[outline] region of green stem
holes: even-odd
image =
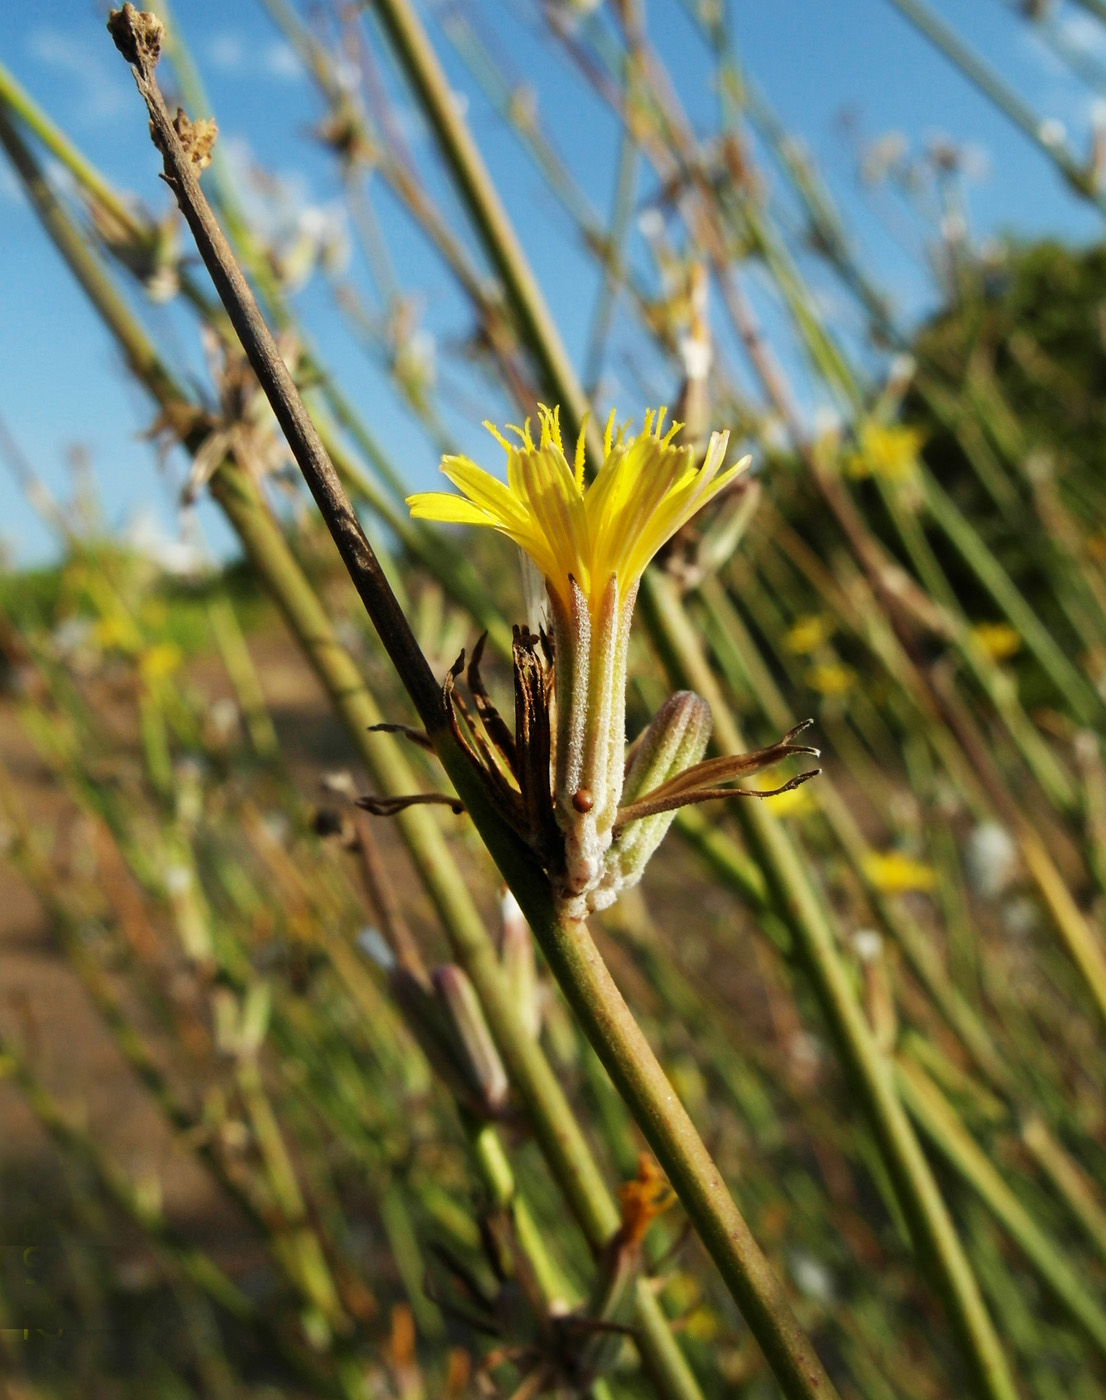
[[[920,32],[990,101],[1054,164],[1072,189],[1106,213],[1106,198],[1096,189],[1088,172],[1081,167],[1063,140],[1046,140],[1044,121],[984,62],[921,0],[889,0],[892,5]]]
[[[542,910],[527,910],[534,932],[588,1038],[668,1176],[703,1243],[713,1259],[786,1396],[808,1400],[837,1394],[810,1342],[796,1320],[778,1278],[761,1251],[688,1114],[680,1102],[597,949],[585,923],[540,918]]]
[[[565,990],[578,1009],[592,1006],[596,989],[607,1004],[604,1015],[583,1017],[594,1047],[634,1095],[630,1105],[642,1130],[689,1195],[689,1211],[789,1397],[805,1400],[836,1393],[706,1151],[597,954],[590,965],[556,956],[557,949],[585,947],[587,932],[558,922],[547,880],[516,832],[504,821],[450,729],[441,693],[352,509],[245,280],[199,186],[196,172],[168,113],[153,72],[157,56],[132,10],[114,15],[111,34],[130,66],[150,116],[152,136],[165,161],[166,173],[214,283],[368,613],[482,839],[515,894],[556,967],[581,976]],[[483,973],[488,994],[483,1003],[494,1036],[497,1020],[510,1028],[509,1044],[501,1047],[510,1068],[549,1075],[544,1100],[559,1090],[537,1045],[526,1037],[482,925],[479,947],[458,950],[492,958]],[[402,12],[407,42],[428,47],[413,15]],[[585,965],[595,976],[584,982]]]
[[[563,1310],[575,1301],[574,1293],[548,1249],[545,1238],[520,1191],[508,1156],[496,1127],[489,1123],[475,1124],[466,1122],[465,1127],[481,1174],[496,1205],[510,1214],[523,1252],[534,1272],[535,1279],[547,1304]]]
[[[13,1044],[0,1036],[0,1073],[12,1078],[40,1123],[54,1140],[94,1175],[105,1195],[152,1240],[156,1248],[193,1287],[217,1304],[236,1324],[257,1331],[262,1342],[296,1369],[315,1394],[340,1400],[353,1400],[353,1390],[323,1374],[315,1360],[290,1336],[286,1327],[272,1325],[245,1294],[207,1254],[182,1238],[149,1193],[138,1190],[129,1176],[101,1150],[93,1138],[70,1119]]]
[[[0,62],[0,104],[21,121],[91,196],[100,202],[127,231],[144,240],[149,239],[149,230],[143,222],[136,220],[134,213],[96,169],[42,111],[4,65]]]
[[[1106,1209],[1090,1181],[1040,1119],[1032,1116],[1022,1127],[1021,1138],[1027,1149],[1083,1227],[1102,1259],[1106,1260]]]
[[[233,606],[226,596],[217,596],[208,605],[208,615],[223,661],[232,684],[255,752],[263,759],[273,760],[279,752],[279,742],[254,663]]]
[[[594,395],[599,384],[620,287],[624,276],[625,246],[634,210],[634,194],[637,181],[639,154],[638,143],[630,122],[621,127],[614,199],[608,239],[608,254],[603,263],[603,277],[593,314],[584,372],[584,382],[590,395]],[[625,75],[628,107],[632,101],[637,79],[637,59],[632,51],[628,51],[625,62]]]

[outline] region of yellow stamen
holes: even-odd
[[[612,407],[605,427],[604,438],[604,453],[605,457],[609,457],[612,449],[612,440],[614,429],[616,410]]]
[[[506,452],[510,453],[512,449],[511,445],[494,424],[487,420],[483,420],[482,426],[488,431],[503,448]]]

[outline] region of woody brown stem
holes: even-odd
[[[164,160],[164,177],[174,194],[230,320],[336,544],[346,568],[429,734],[443,731],[447,723],[439,687],[353,509],[243,273],[200,186],[192,152],[186,150],[154,75],[160,47],[160,23],[127,4],[109,19],[109,32],[129,65],[149,114],[152,138]]]

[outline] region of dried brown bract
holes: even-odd
[[[213,146],[218,132],[217,124],[213,118],[202,118],[192,122],[182,108],[178,107],[173,124],[185,152],[194,168],[200,172],[211,164]]]

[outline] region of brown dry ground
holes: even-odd
[[[0,1022],[20,1038],[45,1084],[135,1180],[158,1178],[168,1216],[235,1273],[248,1266],[255,1251],[250,1235],[207,1174],[176,1143],[161,1114],[121,1056],[51,934],[49,921],[34,891],[5,865],[0,867]],[[350,754],[316,680],[278,627],[251,636],[250,645],[281,742],[301,791],[314,796],[321,772],[350,761]],[[0,1220],[0,1244],[12,1244],[10,1220],[27,1204],[36,1216],[50,1217],[52,1195],[63,1189],[56,1151],[15,1087],[0,1081],[0,1175],[7,1197]],[[67,829],[79,818],[18,721],[15,701],[0,695],[0,764],[15,784],[30,820],[64,847]],[[213,700],[232,691],[219,663],[203,659],[191,668],[190,678]]]

